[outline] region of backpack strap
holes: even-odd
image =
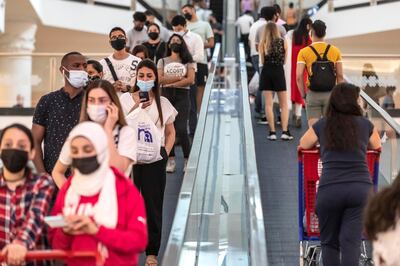
[[[116,73],[111,61],[110,60],[109,58],[104,58],[104,59],[106,62],[109,68],[113,78],[115,82],[119,80]]]
[[[312,45],[309,46],[314,53],[317,57],[317,61],[322,61],[322,59],[320,55]]]
[[[329,50],[331,46],[332,45],[328,44],[323,55],[323,56],[322,60],[327,61],[328,61],[327,56]]]

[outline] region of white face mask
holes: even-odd
[[[90,119],[93,121],[101,124],[104,123],[107,118],[107,114],[106,107],[105,105],[100,105],[88,104],[87,107],[87,113]]]
[[[72,86],[75,88],[81,88],[85,86],[87,84],[88,80],[88,73],[82,70],[67,70],[65,67],[65,70],[69,72],[69,77],[66,76],[64,72],[64,75],[71,85]]]

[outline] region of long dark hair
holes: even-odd
[[[14,128],[18,129],[19,130],[25,134],[28,138],[30,143],[30,149],[33,150],[34,148],[34,141],[32,133],[30,129],[23,125],[18,123],[14,123],[2,129],[0,133],[0,146],[5,134],[7,130]]]
[[[190,53],[187,47],[186,43],[183,38],[183,37],[177,34],[173,34],[169,39],[167,43],[167,47],[166,56],[171,56],[172,51],[171,51],[170,47],[171,41],[173,37],[178,37],[181,41],[181,49],[179,53],[180,58],[182,62],[182,64],[192,63],[193,61],[192,55]]]
[[[161,106],[160,91],[159,87],[158,74],[157,67],[153,61],[149,59],[143,59],[137,66],[136,78],[137,76],[138,78],[138,73],[140,69],[144,67],[148,68],[152,70],[155,76],[155,81],[154,86],[152,89],[155,99],[159,115],[159,119],[162,127],[164,124],[162,110]],[[134,87],[134,92],[139,91],[139,86],[138,88],[136,81]]]
[[[126,126],[127,124],[119,98],[112,84],[106,80],[104,80],[98,79],[100,80],[95,80],[89,83],[88,87],[86,89],[85,94],[83,98],[80,117],[80,122],[87,121],[91,121],[87,113],[87,109],[89,94],[91,90],[95,89],[100,88],[106,92],[110,98],[113,103],[115,104],[118,109],[118,119],[117,123],[121,126]]]
[[[347,151],[359,148],[359,129],[353,116],[362,116],[362,110],[358,103],[360,88],[352,84],[346,83],[340,83],[334,87],[331,93],[326,114],[326,125],[325,129],[326,143],[326,148],[330,150]]]
[[[293,38],[295,45],[298,45],[307,44],[307,42],[309,38],[309,29],[307,29],[307,26],[312,24],[312,20],[308,17],[303,17],[305,18],[302,18],[298,26],[294,31],[293,34]]]

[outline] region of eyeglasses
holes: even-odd
[[[125,39],[127,38],[123,35],[120,35],[116,36],[112,36],[110,39],[113,41],[119,39]]]

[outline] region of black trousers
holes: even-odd
[[[160,250],[162,231],[162,211],[164,194],[166,182],[166,165],[168,158],[168,156],[164,147],[162,147],[160,153],[164,159],[150,164],[137,164],[133,166],[134,182],[144,199],[147,217],[148,243],[146,250],[146,255],[153,255],[158,256],[159,248]]]
[[[178,88],[163,88],[163,96],[167,98],[175,108],[179,112],[175,119],[174,126],[176,131],[176,135],[182,148],[183,152],[184,158],[188,158],[190,153],[190,149],[191,147],[188,134],[188,121],[190,104],[189,91],[188,89]],[[174,147],[173,147],[170,154],[171,158],[175,156]]]
[[[362,234],[362,215],[368,196],[372,191],[372,185],[367,183],[355,182],[341,183],[324,186],[319,189],[317,194],[316,211],[319,220],[323,265],[326,266],[336,266],[340,265],[347,266],[359,266],[360,249]]]
[[[197,116],[197,108],[196,97],[197,91],[197,87],[195,84],[190,86],[190,93],[189,91],[190,99],[190,103],[189,122],[189,133],[193,136],[195,133],[195,129],[196,131],[198,117]]]

